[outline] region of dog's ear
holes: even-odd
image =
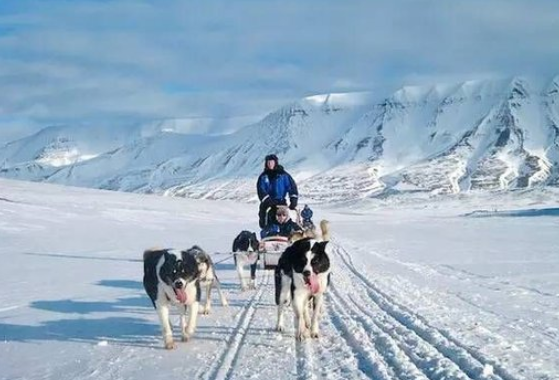
[[[193,253],[190,249],[185,251],[181,251],[181,257],[182,261],[186,266],[191,267],[197,267],[198,263],[194,251]]]
[[[313,246],[311,250],[312,252],[317,254],[326,253],[325,248],[326,250],[326,246],[328,243],[328,241],[323,241],[319,242],[316,242]]]
[[[181,259],[184,260],[186,259],[184,258],[188,255],[189,255],[188,249],[187,251],[183,250],[181,250]]]
[[[176,270],[177,266],[177,262],[180,261],[174,254],[165,251],[165,259],[162,266],[159,269],[159,275],[163,280],[164,282],[168,283],[170,278],[172,279],[173,274]]]
[[[256,233],[252,232],[251,235],[254,240],[255,241],[257,241],[258,243],[258,239]]]
[[[166,250],[164,255],[165,257],[165,263],[170,263],[174,264],[176,262],[177,258],[173,253],[167,251]]]

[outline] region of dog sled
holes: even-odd
[[[269,270],[274,270],[278,263],[279,259],[281,255],[289,245],[290,243],[288,238],[283,236],[272,236],[261,239],[259,246],[259,251],[261,255],[264,269]]]
[[[278,264],[280,258],[285,249],[289,246],[290,243],[288,238],[281,236],[272,236],[264,238],[260,241],[256,240],[256,235],[247,231],[243,231],[236,239],[231,253],[233,255],[236,269],[239,276],[240,284],[242,290],[252,289],[256,289],[256,273],[257,267],[260,263],[264,270],[274,270]],[[239,248],[236,244],[242,237],[251,239],[248,242],[246,239],[243,248]],[[245,266],[250,266],[250,277],[247,282],[245,270]]]
[[[277,265],[281,255],[290,244],[290,240],[286,237],[277,235],[279,236],[270,236],[262,239],[258,244],[258,249],[255,251],[246,251],[230,252],[235,258],[235,263],[237,266],[250,265],[256,265],[260,261],[264,270],[274,270]]]

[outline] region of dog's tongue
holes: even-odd
[[[309,287],[312,294],[316,294],[317,293],[319,289],[319,285],[316,274],[312,274],[306,281],[307,286]]]
[[[185,291],[183,290],[185,289],[175,289],[175,292],[177,300],[181,303],[186,303],[187,299],[187,296]]]

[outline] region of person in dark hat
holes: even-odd
[[[270,224],[274,224],[277,222],[275,217],[277,206],[283,205],[287,205],[286,197],[289,196],[289,208],[293,210],[297,207],[298,197],[298,192],[296,184],[291,175],[284,170],[283,166],[279,165],[278,158],[275,154],[270,154],[265,157],[264,164],[264,169],[258,178],[257,183],[257,191],[260,202],[259,211],[259,226],[263,229]]]

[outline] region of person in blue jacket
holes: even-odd
[[[257,179],[257,191],[260,202],[259,211],[259,222],[260,228],[264,229],[268,224],[276,224],[277,221],[275,217],[277,206],[283,205],[287,205],[286,197],[289,196],[289,208],[293,210],[297,207],[298,197],[298,192],[296,184],[294,180],[290,174],[286,172],[283,166],[279,165],[277,156],[273,154],[265,156],[264,170]]]
[[[302,219],[302,223],[304,228],[312,228],[314,225],[312,220],[313,212],[307,204],[305,204],[300,214]]]

